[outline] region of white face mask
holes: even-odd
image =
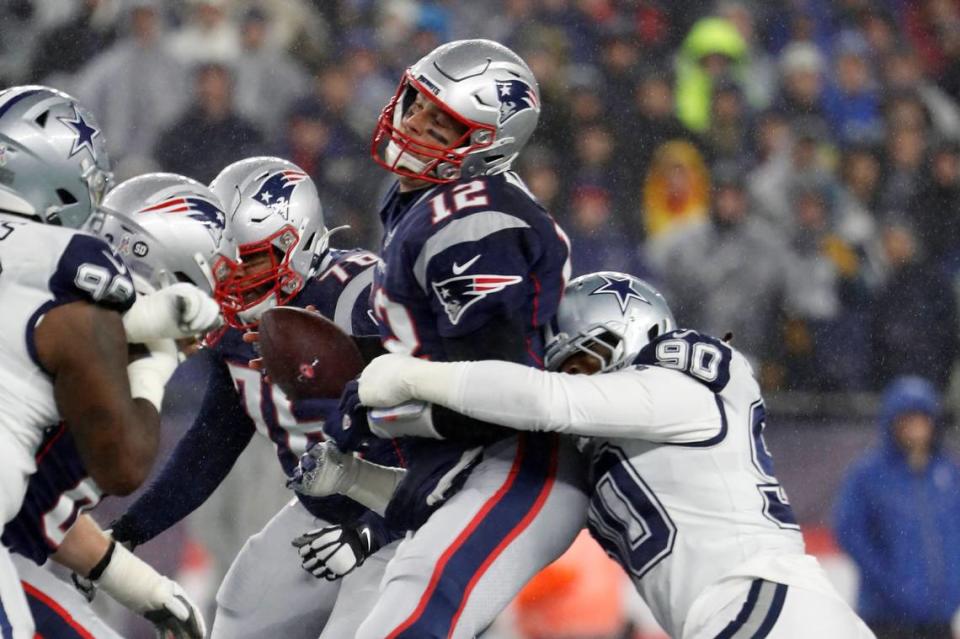
[[[388,164],[417,173],[421,173],[427,168],[427,163],[415,157],[409,152],[401,150],[394,140],[390,140],[384,152],[385,158]]]

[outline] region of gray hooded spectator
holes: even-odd
[[[777,353],[777,321],[786,291],[789,251],[768,226],[755,217],[745,187],[743,174],[736,167],[722,166],[715,170],[712,180],[714,196],[708,220],[679,230],[666,240],[665,250],[656,259],[666,292],[680,325],[718,335],[732,331],[739,349],[759,363],[769,362]]]
[[[285,115],[295,101],[309,94],[311,80],[305,69],[285,52],[271,45],[267,38],[270,25],[267,14],[259,8],[253,8],[244,15],[241,31],[241,50],[233,65],[235,82],[234,93],[238,113],[247,119],[260,125],[268,137],[275,138],[282,135]]]
[[[240,36],[238,27],[228,12],[228,0],[188,0],[186,19],[181,27],[170,34],[167,40],[167,46],[171,55],[188,67],[206,63],[227,63],[235,61],[240,52]]]
[[[118,162],[131,157],[149,157],[158,133],[176,117],[188,100],[187,76],[182,66],[166,52],[161,43],[163,27],[160,5],[154,0],[137,0],[132,2],[128,17],[128,35],[94,59],[80,72],[75,89],[76,96],[94,112],[103,128],[111,158]]]

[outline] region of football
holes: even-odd
[[[273,383],[280,387],[290,399],[334,399],[339,397],[345,384],[356,377],[365,366],[359,350],[352,339],[331,321],[316,313],[296,307],[277,307],[264,312],[259,325],[259,346],[265,371]]]

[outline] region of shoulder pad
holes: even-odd
[[[666,333],[656,338],[641,350],[634,361],[634,365],[648,365],[676,370],[685,374],[707,387],[714,393],[721,393],[730,381],[730,364],[732,357],[732,349],[721,340],[687,329],[681,329]]]
[[[127,311],[133,303],[135,298],[134,286],[128,269],[120,256],[104,241],[95,237],[79,233],[72,237],[63,252],[49,281],[49,289],[57,299],[63,302],[78,300],[85,300],[121,312]]]

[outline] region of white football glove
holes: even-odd
[[[395,354],[386,354],[373,359],[363,370],[359,378],[359,396],[362,404],[369,407],[392,407],[416,398],[410,377],[433,365],[429,362],[405,355]]]
[[[314,445],[300,457],[300,462],[287,486],[300,493],[317,497],[341,494],[382,515],[406,471],[400,468],[394,468],[378,465],[337,449],[333,442],[328,441]]]
[[[98,579],[94,582],[97,587],[107,593],[127,608],[147,618],[155,627],[158,638],[165,639],[170,635],[175,639],[205,639],[206,627],[200,608],[189,599],[179,584],[159,573],[120,544],[115,543],[109,562]]]
[[[134,305],[124,314],[123,321],[128,343],[139,343],[164,338],[180,339],[201,335],[221,325],[220,309],[217,303],[194,285],[182,281],[156,291],[138,295]]]
[[[292,543],[299,551],[303,568],[316,577],[334,581],[346,575],[362,564],[371,551],[373,544],[372,533],[365,525],[357,528],[336,525],[311,531],[296,538]]]

